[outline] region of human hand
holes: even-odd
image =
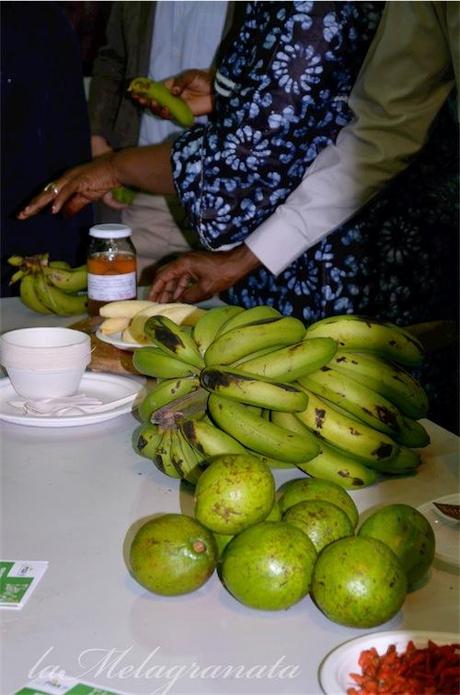
[[[213,109],[213,88],[212,88],[214,76],[212,72],[195,69],[190,69],[174,77],[164,80],[163,83],[173,95],[180,98],[187,103],[194,116],[199,116],[209,114]],[[144,108],[149,108],[153,114],[165,119],[170,120],[172,117],[171,113],[167,107],[160,105],[157,101],[149,99],[144,96],[140,96],[131,94],[134,101]]]
[[[80,165],[68,170],[51,182],[36,196],[30,202],[18,215],[18,219],[24,220],[35,215],[52,203],[51,212],[56,215],[60,211],[69,216],[75,214],[90,203],[100,199],[114,188],[122,183],[116,176],[112,162],[112,153],[107,153],[86,164]]]
[[[165,265],[158,270],[149,292],[148,299],[162,303],[180,301],[191,303],[196,303],[209,298],[231,287],[237,282],[260,264],[259,259],[250,251],[248,247],[243,244],[238,247],[229,251],[220,252],[202,251],[193,251],[185,253],[175,260]]]
[[[105,154],[111,153],[113,150],[109,143],[103,136],[97,135],[91,135],[91,149],[93,158],[96,158]],[[127,208],[128,204],[119,202],[113,197],[112,192],[105,193],[101,199],[104,204],[113,209],[118,210],[122,210]]]

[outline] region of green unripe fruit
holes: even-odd
[[[267,465],[257,458],[243,454],[217,455],[199,477],[195,490],[195,516],[202,524],[217,534],[234,535],[251,525],[264,520],[271,511],[275,497],[275,482],[272,474]]]
[[[217,564],[218,551],[213,535],[193,518],[180,514],[166,514],[147,521],[137,532],[130,546],[129,557],[132,574],[141,585],[155,593],[168,596],[186,594],[199,588],[210,578]]]
[[[262,610],[281,610],[289,608],[307,595],[310,589],[313,569],[317,556],[314,546],[302,531],[284,522],[263,522],[250,527],[243,531],[230,542],[224,552],[222,567],[222,578],[225,585],[232,595],[243,604]]]

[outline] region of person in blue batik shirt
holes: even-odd
[[[239,34],[218,68],[215,83],[215,118],[209,127],[197,127],[185,132],[175,143],[172,150],[173,173],[175,184],[193,227],[205,248],[220,249],[239,243],[282,203],[300,181],[307,167],[327,144],[334,141],[338,132],[350,119],[347,99],[376,28],[384,3],[322,2],[264,3],[248,3],[245,19]],[[257,303],[264,303],[262,295]]]

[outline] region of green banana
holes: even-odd
[[[136,370],[142,374],[153,377],[171,379],[192,376],[198,374],[199,370],[191,365],[173,357],[167,355],[157,348],[147,346],[133,350],[133,364]]]
[[[271,468],[288,469],[296,468],[297,464],[279,460],[272,457],[269,457],[249,449],[246,449],[246,452],[262,461]]]
[[[336,342],[329,338],[313,338],[303,340],[299,343],[271,351],[267,355],[254,357],[244,362],[239,367],[242,371],[268,379],[289,383],[296,381],[299,377],[304,376],[319,369],[330,361],[335,353],[337,348]]]
[[[294,432],[301,434],[305,434],[305,430],[306,431],[310,432],[302,422],[296,417],[295,413],[291,413],[278,411],[271,411],[271,421],[279,426]],[[318,437],[318,444],[320,445],[320,441]]]
[[[148,339],[156,346],[162,350],[165,354],[199,368],[204,366],[203,359],[193,338],[190,334],[177,324],[165,316],[157,315],[149,317],[144,325],[144,332]]]
[[[75,295],[67,294],[55,287],[49,285],[43,272],[34,273],[35,290],[40,302],[49,308],[53,313],[64,316],[83,314],[87,306],[87,297],[84,295]]]
[[[339,315],[323,319],[309,326],[307,330],[307,337],[329,337],[335,339],[341,349],[369,352],[373,352],[384,358],[402,365],[410,367],[420,366],[424,358],[424,350],[421,343],[407,331],[393,324],[359,316],[351,315]]]
[[[382,473],[389,475],[399,475],[413,473],[417,467],[421,464],[421,458],[418,452],[413,449],[403,446],[401,446],[395,457],[387,461],[381,461],[374,464],[373,468]]]
[[[263,380],[238,371],[221,367],[207,367],[200,372],[200,381],[202,386],[209,391],[223,397],[259,407],[291,412],[304,410],[307,405],[307,398],[305,394],[289,384],[274,383]]]
[[[401,426],[400,430],[394,438],[396,442],[406,447],[421,448],[427,446],[430,442],[430,437],[423,425],[419,422],[410,418],[402,416],[401,419]]]
[[[231,305],[224,305],[211,308],[204,313],[198,320],[193,329],[193,337],[197,346],[202,356],[215,338],[217,333],[222,325],[232,317],[244,311],[243,307]]]
[[[244,309],[228,319],[219,329],[216,335],[216,337],[223,335],[233,329],[241,326],[250,324],[254,322],[271,318],[279,318],[282,316],[280,312],[271,306],[265,305],[259,305],[248,309]]]
[[[157,448],[155,456],[153,457],[153,461],[158,470],[167,475],[174,478],[182,478],[181,471],[176,468],[172,459],[172,453],[171,449],[173,442],[173,429],[167,429],[161,430],[162,432],[161,440]]]
[[[186,419],[179,423],[180,430],[190,445],[206,459],[213,456],[223,454],[242,453],[246,453],[245,447],[233,437],[204,419],[198,420],[194,420]]]
[[[394,405],[380,394],[354,380],[347,375],[338,372],[328,366],[324,366],[319,370],[298,380],[299,384],[315,394],[339,406],[351,414],[375,429],[395,437],[403,427],[402,415]]]
[[[345,488],[358,488],[373,484],[377,477],[374,471],[355,459],[345,452],[333,447],[318,437],[317,439],[320,449],[318,456],[305,462],[296,464],[298,468],[312,476],[338,483]],[[299,433],[310,432],[295,414],[272,411],[272,421],[277,424],[289,430]]]
[[[19,289],[20,297],[24,305],[35,312],[43,314],[49,314],[54,313],[39,299],[36,290],[34,277],[30,274],[26,274],[21,280]]]
[[[317,396],[307,389],[302,387],[308,396],[308,405],[304,411],[296,414],[300,421],[328,443],[354,455],[365,464],[375,468],[378,463],[386,461],[394,457],[399,451],[398,445],[387,435],[374,429],[341,410],[329,402]]]
[[[136,428],[133,434],[133,447],[137,454],[149,459],[153,460],[156,454],[162,438],[162,433],[157,425],[149,423],[145,423]]]
[[[68,262],[60,260],[54,260],[48,262],[48,266],[51,268],[57,268],[62,269],[71,270],[71,266]]]
[[[199,465],[199,460],[197,454],[182,435],[179,430],[171,430],[170,451],[171,461],[175,469],[179,474],[181,478],[186,480],[192,484],[196,483],[202,470]]]
[[[305,334],[305,327],[301,321],[293,317],[281,317],[264,319],[250,324],[238,327],[216,338],[206,351],[204,358],[206,366],[223,365],[229,365],[249,354],[268,347],[280,347],[294,344],[301,341]]]
[[[380,393],[399,408],[402,414],[415,419],[425,417],[428,411],[428,398],[423,388],[417,380],[408,372],[395,364],[386,361],[374,355],[342,350],[338,350],[332,359],[330,364],[335,370],[348,375],[356,381]]]
[[[307,433],[303,435],[291,432],[271,422],[266,420],[243,404],[211,394],[208,403],[208,410],[213,420],[219,427],[232,436],[245,446],[265,456],[289,463],[303,462],[317,455],[319,451],[319,446],[314,436]]]
[[[180,397],[188,394],[199,388],[200,382],[196,375],[191,377],[186,377],[170,379],[158,382],[147,394],[137,407],[137,411],[140,419],[146,422],[150,422],[152,416],[156,411]]]
[[[23,264],[25,259],[22,256],[14,255],[7,259],[7,262],[14,267],[21,267]]]
[[[23,278],[24,276],[28,274],[28,271],[22,268],[20,268],[20,269],[14,272],[9,281],[9,285],[11,285],[17,282]]]
[[[43,270],[43,271],[47,279],[47,281],[57,288],[68,293],[74,293],[82,291],[87,288],[87,271],[85,266],[74,269],[66,269],[47,266]]]
[[[188,128],[194,124],[194,116],[188,104],[180,98],[173,95],[164,84],[145,77],[137,77],[131,81],[128,90],[135,95],[143,97],[157,101],[161,106],[165,106],[170,112],[172,118],[183,127]]]
[[[324,441],[320,441],[321,450],[318,456],[308,462],[297,464],[297,467],[309,475],[318,478],[331,481],[336,483],[347,489],[359,489],[374,484],[378,478],[376,471],[351,457],[347,453],[329,445]]]

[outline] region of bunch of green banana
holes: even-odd
[[[84,292],[87,287],[87,274],[86,265],[72,268],[62,261],[49,261],[48,254],[42,254],[34,256],[26,257],[14,256],[9,259],[9,263],[18,269],[11,278],[10,284],[20,281],[19,295],[22,301],[27,307],[36,312],[44,314],[56,314],[64,316],[81,314],[85,312],[87,304],[87,298]]]
[[[233,306],[220,306],[202,313],[191,330],[163,316],[152,316],[145,321],[144,331],[152,346],[135,350],[133,361],[139,372],[161,379],[139,407],[139,414],[144,421],[170,427],[172,422],[203,466],[206,459],[220,453],[241,453],[245,451],[265,460],[271,467],[298,467],[309,475],[335,481],[347,488],[358,488],[375,483],[379,474],[408,474],[420,465],[420,455],[414,450],[430,442],[426,431],[418,419],[427,413],[426,393],[413,376],[400,365],[417,365],[423,357],[422,347],[407,332],[395,326],[353,316],[339,316],[317,322],[307,329],[299,319],[282,316],[273,307],[259,306],[249,309]],[[182,407],[181,399],[193,398],[194,393],[202,399],[194,417]],[[173,452],[179,447],[174,436]],[[209,393],[206,403],[203,393]]]

